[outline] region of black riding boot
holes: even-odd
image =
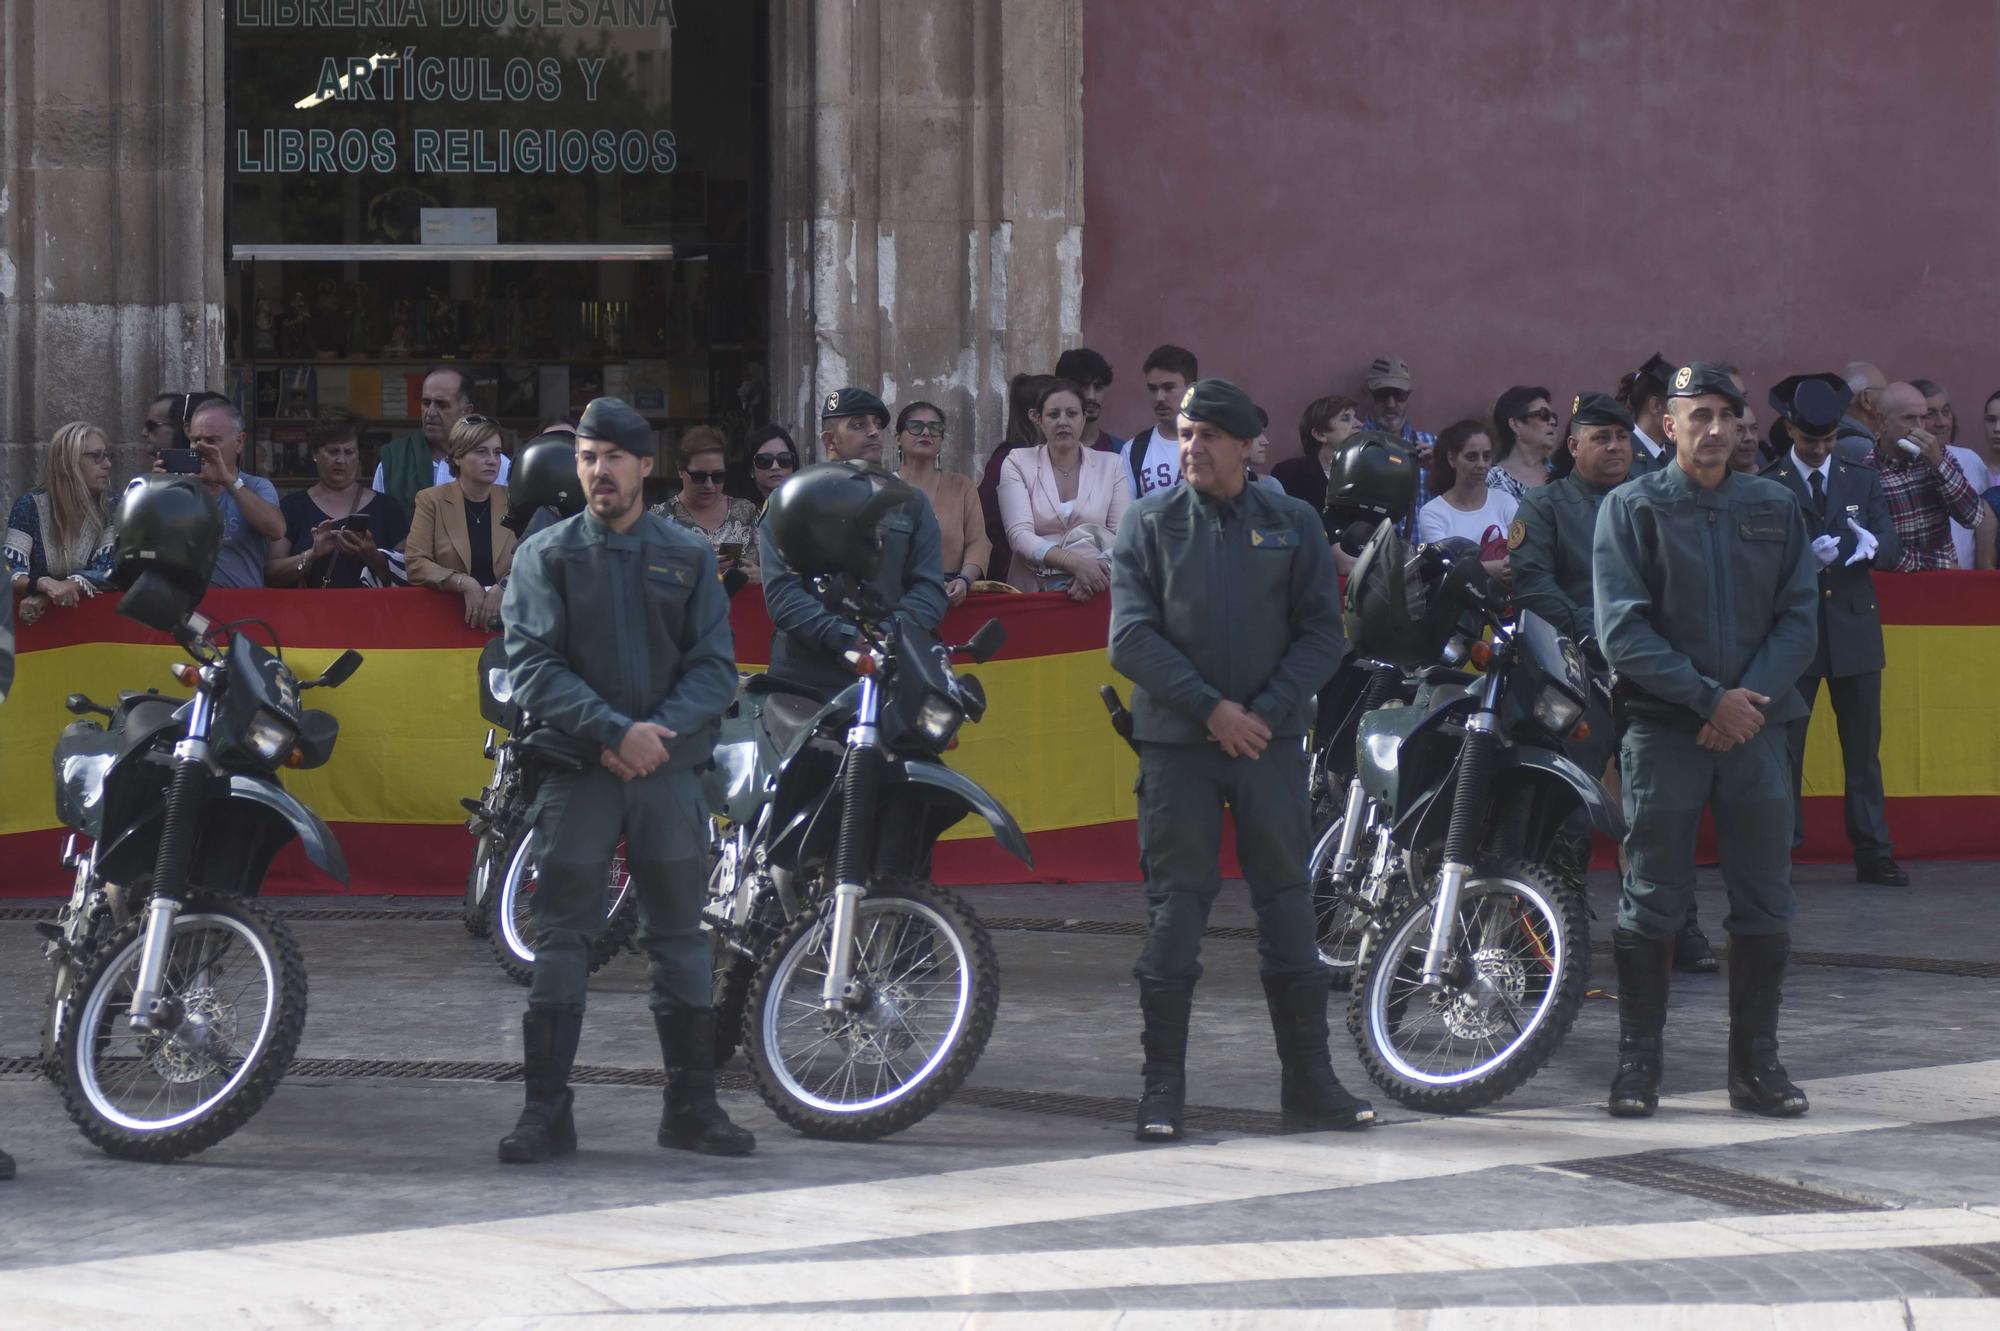
[[[715,1009],[676,1006],[654,1014],[667,1078],[663,1115],[657,1139],[660,1146],[690,1150],[707,1155],[740,1156],[753,1152],[756,1142],[753,1133],[731,1122],[715,1097]]]
[[[1282,1070],[1281,1106],[1286,1116],[1314,1127],[1347,1129],[1366,1126],[1375,1120],[1372,1105],[1345,1090],[1334,1075],[1329,1056],[1327,1009],[1329,986],[1324,973],[1301,978],[1262,976]]]
[[[1175,1141],[1182,1137],[1186,1079],[1185,1064],[1193,980],[1171,981],[1139,977],[1143,1021],[1142,1046],[1145,1061],[1142,1066],[1143,1088],[1137,1109],[1135,1136],[1141,1142]]]
[[[1787,968],[1790,946],[1789,934],[1730,937],[1729,996],[1730,1023],[1728,1088],[1731,1106],[1768,1117],[1793,1117],[1805,1114],[1810,1106],[1806,1094],[1790,1081],[1778,1057],[1777,1029],[1783,979]]]
[[[1720,964],[1708,940],[1699,925],[1696,904],[1691,900],[1687,916],[1676,938],[1673,965],[1674,971],[1693,974],[1713,974],[1719,970]]]
[[[1662,1042],[1674,942],[1672,938],[1652,938],[1619,928],[1611,935],[1617,974],[1620,1028],[1619,1061],[1607,1104],[1610,1115],[1618,1117],[1646,1117],[1656,1111],[1662,1068]]]
[[[513,1130],[499,1142],[498,1157],[504,1163],[540,1163],[556,1155],[573,1153],[578,1146],[573,1117],[573,1093],[567,1085],[579,1041],[582,1019],[581,1009],[531,1003],[523,1017],[523,1067],[527,1101]]]

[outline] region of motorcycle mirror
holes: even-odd
[[[982,664],[991,659],[1005,642],[1008,636],[1005,628],[998,618],[987,621],[960,650],[971,656],[974,661]]]
[[[352,648],[342,652],[319,678],[300,687],[305,688],[338,687],[346,682],[362,664],[364,657]]]
[[[504,668],[495,667],[488,670],[487,685],[489,692],[498,703],[505,704],[511,702],[512,694],[510,677]]]

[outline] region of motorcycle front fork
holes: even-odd
[[[167,795],[160,842],[141,941],[138,975],[129,1007],[129,1024],[134,1031],[149,1032],[172,1026],[178,1015],[162,997],[175,922],[181,913],[194,832],[200,820],[209,754],[207,741],[213,710],[205,684],[195,695],[186,737],[174,746],[174,769]]]
[[[1488,677],[1486,705],[1469,718],[1453,794],[1453,806],[1438,872],[1438,887],[1433,907],[1430,935],[1421,974],[1421,986],[1435,991],[1445,985],[1456,945],[1457,912],[1463,888],[1472,871],[1475,846],[1485,823],[1492,766],[1500,745],[1496,710],[1498,670]]]
[[[848,735],[842,775],[842,817],[832,863],[834,884],[826,972],[822,988],[822,1008],[828,1012],[851,1011],[864,996],[853,976],[856,968],[855,939],[859,904],[866,894],[865,878],[873,857],[872,837],[883,756],[879,747],[879,689],[872,675],[860,679],[860,700]]]

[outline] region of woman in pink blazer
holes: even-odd
[[[1010,548],[1014,554],[1009,581],[1024,591],[1061,590],[1082,602],[1108,589],[1112,537],[1131,498],[1128,472],[1119,454],[1084,449],[1080,441],[1084,422],[1081,390],[1069,381],[1051,380],[1031,415],[1047,441],[1038,446],[1018,448],[1006,456],[1000,473],[999,502]]]

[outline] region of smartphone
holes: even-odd
[[[747,543],[742,541],[722,542],[718,548],[719,558],[724,561],[740,561],[744,555]]]
[[[161,449],[160,456],[164,472],[175,474],[198,474],[201,468],[201,460],[196,451],[191,448],[176,448]]]
[[[332,525],[332,529],[336,531],[346,530],[365,531],[372,531],[371,520],[367,515],[354,514],[335,520]]]

